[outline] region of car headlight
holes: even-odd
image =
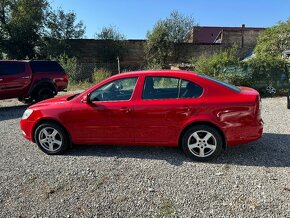
[[[24,115],[23,113],[22,119],[26,119],[32,114],[33,110],[29,109],[27,109],[26,111],[25,109]]]

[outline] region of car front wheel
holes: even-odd
[[[66,133],[63,128],[60,125],[53,123],[46,122],[38,126],[35,132],[35,141],[41,150],[47,154],[52,155],[62,154],[65,150],[67,150],[69,142],[69,139]]]
[[[221,153],[223,142],[221,134],[214,128],[210,126],[204,125],[199,125],[192,127],[188,130],[185,133],[182,140],[182,146],[184,153],[192,159],[194,160],[201,161],[208,161],[219,155]]]

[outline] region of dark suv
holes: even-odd
[[[54,97],[60,91],[65,91],[67,87],[68,83],[68,77],[63,68],[55,61],[40,60],[40,61],[33,60],[27,61],[5,60],[0,60],[0,99],[18,98],[21,101],[28,103],[33,102],[37,102],[49,98]]]

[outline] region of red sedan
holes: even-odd
[[[221,150],[227,146],[242,144],[259,139],[263,131],[263,122],[261,116],[259,93],[254,89],[243,87],[235,87],[209,77],[190,72],[178,71],[143,71],[137,72],[124,73],[110,77],[80,94],[63,96],[43,101],[29,107],[24,113],[20,123],[23,136],[37,144],[41,150],[48,154],[61,154],[72,144],[97,144],[181,146],[185,153],[193,159],[202,161],[211,159],[220,154]]]

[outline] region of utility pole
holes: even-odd
[[[120,63],[119,56],[117,58],[118,68],[118,72],[120,75]]]

